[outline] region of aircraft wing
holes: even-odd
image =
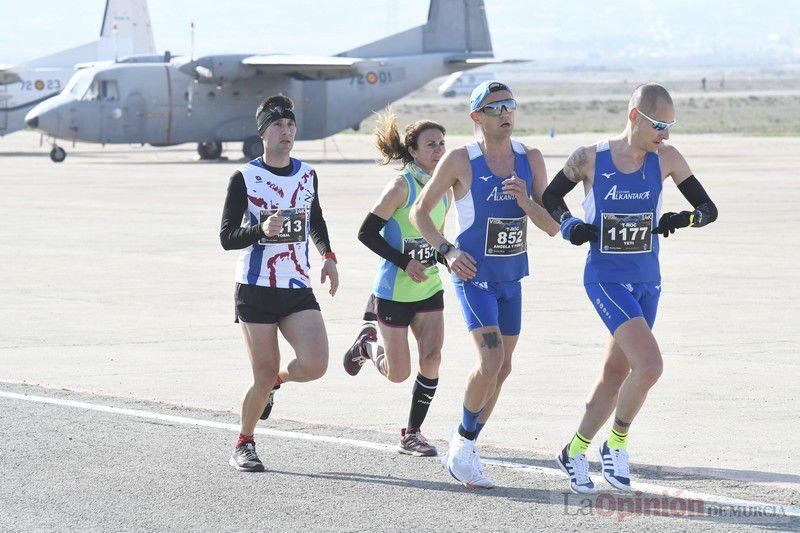
[[[448,65],[454,68],[454,70],[462,70],[474,68],[487,65],[510,64],[531,62],[531,60],[525,59],[503,59],[491,57],[459,56],[451,56],[445,60]]]
[[[173,61],[180,70],[192,76],[200,83],[224,83],[251,78],[259,74],[290,76],[302,80],[325,80],[351,77],[379,65],[379,61],[365,60],[361,58],[272,54],[268,55],[251,55],[229,54],[200,57],[196,59],[177,58]]]
[[[252,67],[269,74],[282,74],[304,79],[314,79],[321,80],[352,77],[367,70],[379,66],[378,61],[347,57],[315,56],[285,55],[274,54],[250,56],[242,60],[242,64]]]

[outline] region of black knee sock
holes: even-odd
[[[376,303],[374,294],[371,294],[368,300],[363,317],[364,320],[368,322],[377,322],[376,307]]]
[[[438,378],[434,379],[427,378],[420,374],[418,374],[412,390],[412,400],[407,429],[409,432],[418,431],[426,416],[438,384]]]

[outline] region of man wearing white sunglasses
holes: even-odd
[[[585,413],[576,433],[556,458],[557,463],[570,478],[570,489],[578,494],[594,492],[585,453],[592,439],[614,412],[615,418],[609,437],[598,448],[604,479],[616,489],[631,490],[627,448],[629,427],[643,404],[650,389],[660,377],[663,365],[660,350],[652,331],[661,290],[658,235],[667,237],[679,228],[703,226],[717,219],[717,209],[677,149],[665,143],[675,122],[675,107],[667,90],[658,84],[645,84],[636,89],[630,99],[626,127],[620,136],[577,149],[543,193],[543,205],[561,225],[562,236],[575,245],[591,243],[584,273],[584,285],[589,299],[610,332],[602,371],[586,404]],[[694,211],[660,213],[663,181],[671,177]],[[582,181],[586,195],[584,200],[585,220],[572,216],[562,198]]]
[[[526,235],[528,219],[551,236],[558,233],[558,226],[539,202],[547,181],[546,170],[541,152],[512,139],[516,103],[509,87],[500,81],[488,81],[476,86],[470,98],[470,116],[479,139],[445,154],[412,208],[410,219],[429,243],[444,256],[453,275],[454,288],[468,329],[474,341],[478,360],[467,381],[461,423],[451,437],[447,461],[448,470],[458,481],[471,488],[491,488],[493,484],[483,471],[475,444],[478,435],[492,412],[504,381],[511,371],[511,358],[520,333],[522,300],[520,280],[529,274]],[[449,189],[453,190],[459,225],[455,246],[445,240],[432,220],[430,213]]]

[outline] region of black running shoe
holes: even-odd
[[[247,442],[236,448],[229,460],[229,464],[240,471],[253,472],[264,472],[265,468],[263,464],[256,454],[254,442]]]
[[[366,360],[370,359],[365,346],[366,342],[377,342],[377,330],[374,325],[370,323],[366,323],[361,328],[354,343],[346,353],[344,357],[343,364],[344,368],[349,375],[354,376],[358,374],[362,366]]]
[[[275,391],[280,387],[274,387],[270,393],[268,397],[267,403],[264,410],[260,416],[260,420],[267,420],[269,417],[273,408],[274,403],[274,399]]]

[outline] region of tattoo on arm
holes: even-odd
[[[618,417],[615,417],[614,422],[614,424],[620,427],[625,429],[629,428],[630,424],[630,422],[626,422],[622,420]]]
[[[483,341],[481,344],[481,348],[485,348],[494,349],[500,346],[500,340],[497,332],[492,332],[488,333],[483,333]]]
[[[584,147],[580,147],[569,157],[565,165],[564,170],[565,175],[572,181],[577,182],[575,183],[582,181],[583,177],[583,168],[587,161],[586,149]]]

